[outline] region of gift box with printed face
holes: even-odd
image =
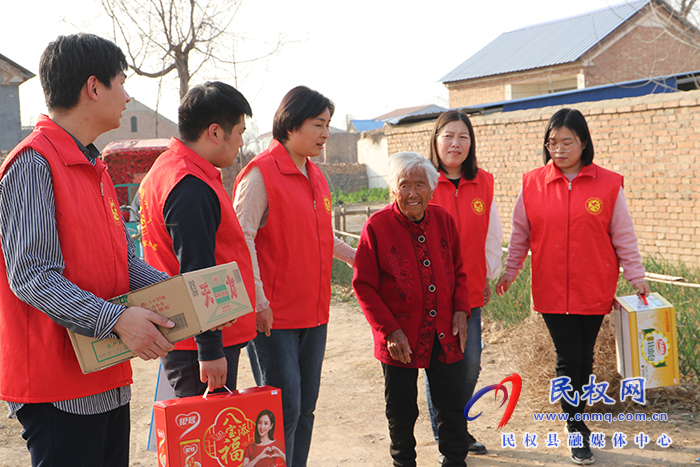
[[[257,459],[256,466],[286,466],[281,394],[280,390],[269,386],[263,386],[226,393],[221,393],[155,402],[154,415],[159,467],[241,467],[245,460]]]
[[[613,317],[615,325],[618,372],[625,378],[645,377],[645,388],[663,387],[678,384],[679,375],[677,342],[676,311],[674,306],[657,293],[652,293],[647,299],[647,305],[635,295],[615,298]]]

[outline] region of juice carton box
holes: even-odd
[[[616,333],[617,367],[623,378],[636,377],[644,377],[646,388],[662,387],[678,384],[679,376],[678,361],[676,317],[676,308],[658,293],[652,293],[647,299],[646,305],[635,295],[615,298],[613,314]]]

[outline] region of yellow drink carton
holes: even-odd
[[[616,336],[617,369],[623,378],[644,377],[646,389],[678,384],[679,376],[678,361],[676,317],[675,307],[657,293],[652,293],[647,299],[647,305],[635,295],[615,298],[613,314]]]

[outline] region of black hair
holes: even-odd
[[[549,141],[550,133],[559,129],[565,127],[572,131],[579,139],[582,146],[582,151],[581,160],[582,166],[588,166],[593,162],[594,156],[594,148],[587,122],[581,112],[578,109],[564,108],[552,115],[547,125],[544,136],[543,149],[543,162],[545,166],[550,161],[550,154],[546,147]]]
[[[221,126],[226,134],[230,133],[233,127],[240,122],[244,115],[252,116],[252,111],[250,105],[246,99],[237,89],[223,82],[213,81],[191,88],[182,100],[178,110],[178,124],[180,139],[186,142],[196,142],[205,130],[215,123]]]
[[[274,440],[275,418],[274,414],[271,410],[263,409],[259,414],[256,420],[254,438],[256,444],[259,444],[261,441],[260,435],[257,426],[262,416],[266,415],[269,417],[271,424],[270,430],[268,432],[268,436],[270,440]]]
[[[289,133],[298,130],[307,119],[316,117],[328,109],[332,117],[335,107],[332,101],[318,92],[310,89],[304,86],[298,86],[288,92],[283,99],[274,117],[273,124],[273,137],[283,144],[288,138]]]
[[[77,105],[80,97],[80,92],[90,76],[94,76],[104,85],[109,88],[113,79],[122,72],[126,72],[128,65],[124,54],[115,43],[92,34],[81,33],[67,36],[60,36],[48,45],[41,57],[39,74],[48,110],[60,109],[69,110]]]
[[[438,169],[446,172],[439,158],[437,147],[437,139],[440,132],[444,126],[453,121],[462,121],[467,126],[471,142],[467,157],[462,164],[462,176],[468,180],[473,180],[476,176],[478,172],[477,161],[475,152],[476,144],[474,131],[470,120],[465,112],[458,110],[449,110],[442,113],[436,121],[433,130],[430,143],[430,159],[434,166]]]

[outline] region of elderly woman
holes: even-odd
[[[466,401],[463,357],[470,306],[466,275],[462,263],[458,232],[452,216],[443,208],[429,203],[438,180],[438,172],[429,160],[416,153],[402,152],[391,156],[389,186],[395,202],[373,215],[364,226],[355,259],[353,286],[360,305],[372,328],[376,358],[381,362],[385,383],[386,413],[389,425],[393,466],[416,466],[414,427],[418,415],[417,398],[417,377],[419,368],[425,368],[437,416],[440,452],[444,455],[443,466],[465,466],[468,443],[463,411]]]

